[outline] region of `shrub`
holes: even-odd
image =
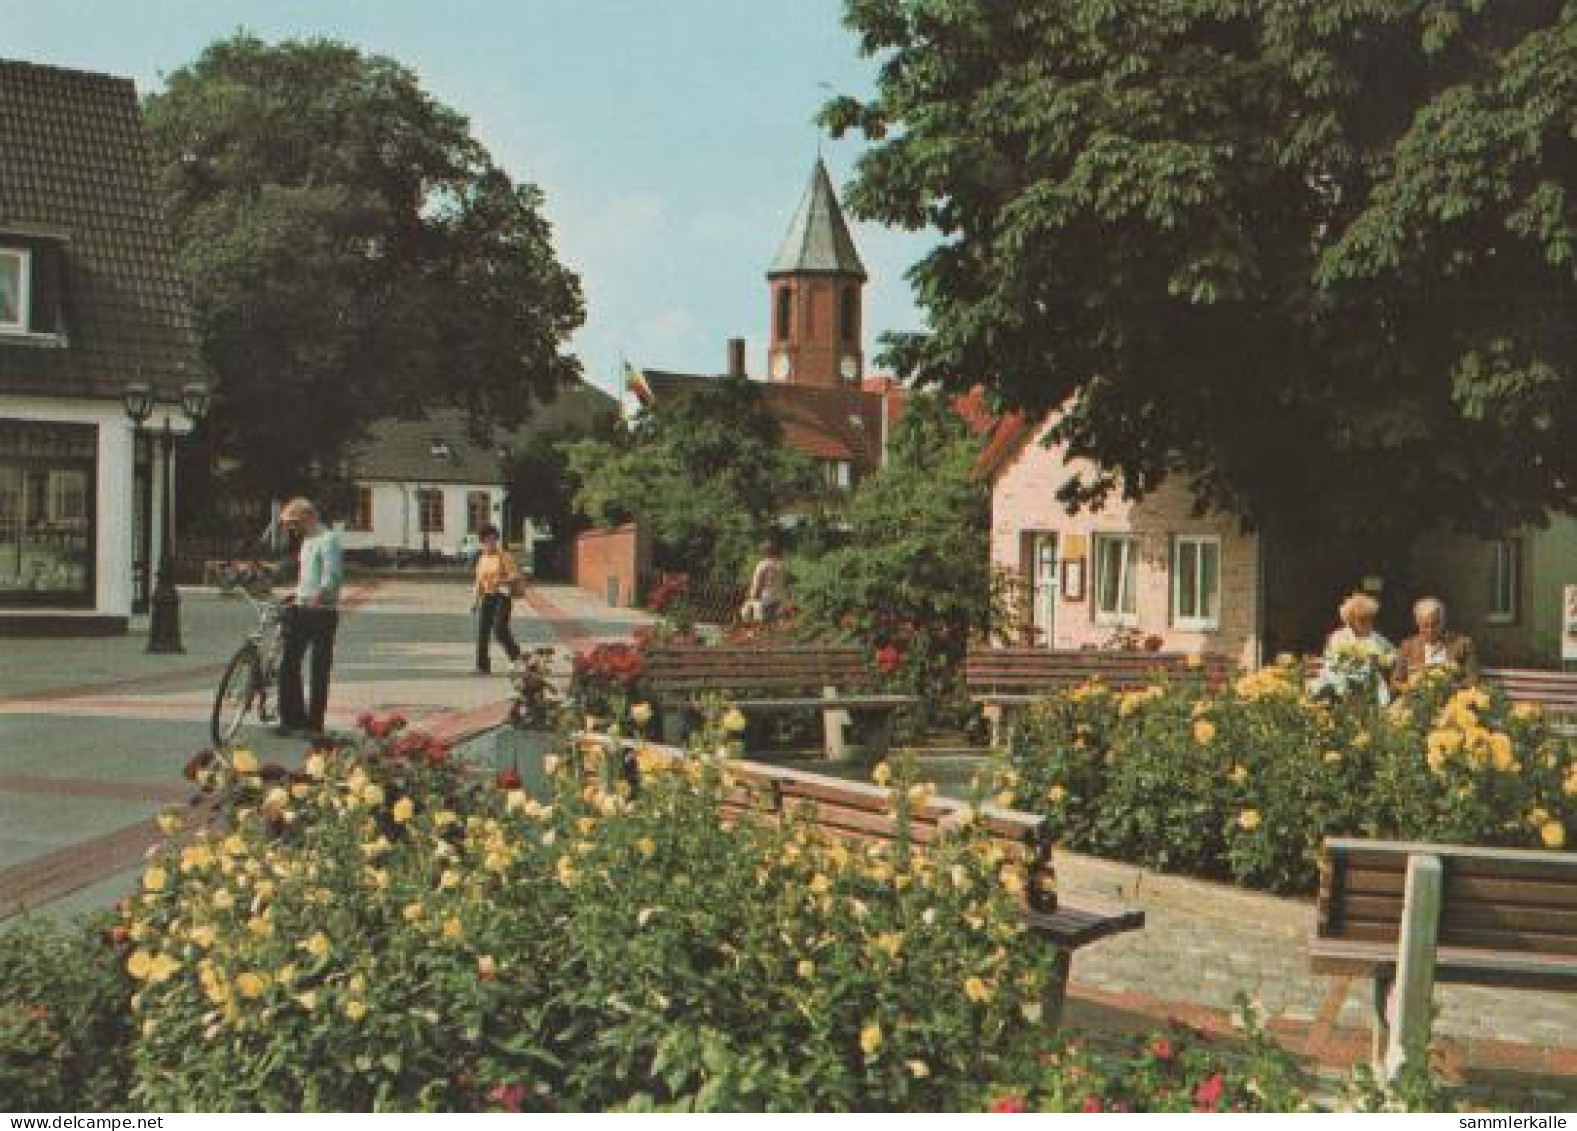
[[[1207,695],[1199,681],[1184,679],[1121,694],[1094,683],[1051,696],[1014,727],[997,782],[1006,802],[1046,814],[1054,833],[1069,846],[1160,868],[1231,879],[1270,891],[1312,889],[1320,844],[1327,835],[1351,835],[1548,848],[1563,847],[1577,822],[1577,774],[1572,743],[1554,734],[1536,711],[1508,705],[1497,693],[1478,688],[1457,690],[1445,678],[1424,678],[1387,708],[1351,701],[1333,705],[1307,696],[1297,666],[1288,664],[1245,675],[1219,694]]]
[[[29,921],[0,934],[0,1093],[13,1111],[118,1110],[129,1095],[132,1030],[128,1001],[132,990],[131,981],[119,968],[115,949],[107,938],[108,917],[98,916],[67,928],[48,921]]]
[[[228,795],[228,826],[167,844],[150,863],[126,921],[125,967],[137,981],[136,1101],[148,1107],[181,1109],[714,1108],[973,1108],[986,1081],[1009,1078],[1031,1059],[1046,966],[1042,948],[1020,928],[994,852],[968,828],[921,853],[903,846],[859,852],[791,822],[781,827],[720,824],[716,804],[729,783],[725,761],[649,775],[638,796],[581,785],[580,751],[555,768],[556,795],[544,806],[516,790],[484,787],[459,772],[438,745],[383,727],[385,737],[360,751],[314,752],[296,778],[272,783],[242,754],[232,770],[203,769]],[[707,731],[702,750],[727,745],[722,731]]]

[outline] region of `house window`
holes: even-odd
[[[1135,568],[1137,556],[1137,539],[1131,535],[1096,535],[1093,542],[1095,566],[1095,619],[1098,624],[1128,626],[1137,624],[1137,607],[1135,583]]]
[[[1491,622],[1506,623],[1515,622],[1519,609],[1521,542],[1515,539],[1501,539],[1491,543],[1491,560],[1490,591],[1487,618]]]
[[[858,320],[857,291],[855,285],[844,285],[840,295],[840,315],[839,319],[840,339],[845,343],[852,343],[856,341]]]
[[[369,532],[373,529],[373,489],[369,486],[356,486],[352,515],[351,526],[352,531]]]
[[[1212,631],[1218,628],[1220,611],[1220,539],[1213,536],[1180,535],[1174,541],[1172,570],[1173,582],[1173,620],[1176,628],[1195,631]]]
[[[849,461],[826,460],[821,463],[826,486],[833,489],[849,490],[852,486],[852,465]]]
[[[491,494],[486,491],[472,491],[467,493],[467,534],[477,534],[485,526],[489,525],[491,518]]]
[[[420,532],[425,533],[442,533],[444,529],[444,496],[442,490],[429,488],[417,490],[420,524]]]
[[[94,426],[0,422],[0,606],[45,606],[92,607],[94,595],[96,554],[94,488],[96,481],[97,432]]]
[[[27,333],[28,327],[30,268],[30,253],[26,250],[10,248],[0,248],[0,333]]]
[[[785,342],[789,340],[791,328],[792,302],[790,288],[785,285],[778,288],[777,295],[776,318],[776,337],[778,341]]]

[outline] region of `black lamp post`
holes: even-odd
[[[511,449],[506,446],[499,446],[496,453],[500,469],[501,498],[499,526],[502,532],[502,541],[506,546],[511,542],[510,511],[512,481],[511,470]]]
[[[145,464],[145,482],[139,524],[139,553],[134,565],[134,590],[132,598],[132,613],[143,614],[148,612],[150,591],[153,490],[153,455],[150,447]],[[133,452],[134,484],[136,463],[144,450],[144,425],[155,407],[152,389],[144,382],[125,385],[123,393],[124,409],[134,425]]]
[[[161,549],[157,583],[152,596],[149,636],[146,651],[154,653],[184,653],[181,637],[179,599],[174,577],[175,572],[172,501],[174,488],[174,455],[176,438],[167,412],[158,440],[162,461]],[[204,384],[188,384],[182,390],[181,407],[193,426],[205,416],[210,402],[210,393]],[[128,412],[131,399],[128,393]]]

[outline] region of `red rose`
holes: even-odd
[[[366,734],[370,737],[377,739],[381,739],[388,733],[387,724],[382,720],[374,719],[369,721],[365,728]]]
[[[374,720],[373,712],[367,711],[360,712],[356,719],[356,725],[364,731],[367,731]]]
[[[520,789],[521,781],[519,774],[511,767],[498,772],[495,778],[495,783],[498,788],[506,790]]]
[[[1099,1113],[1103,1111],[1103,1106],[1099,1098],[1093,1095],[1085,1097],[1080,1109],[1084,1113]]]
[[[497,1104],[503,1111],[517,1113],[521,1111],[526,1092],[525,1085],[516,1083],[506,1085],[501,1083],[497,1085],[487,1093],[487,1098]]]
[[[402,714],[397,712],[388,717],[387,723],[391,731],[402,729],[408,725],[408,719]]]
[[[1168,1038],[1160,1037],[1155,1040],[1151,1046],[1151,1051],[1156,1058],[1163,1061],[1170,1060],[1174,1054],[1174,1049]]]
[[[898,669],[902,660],[902,655],[898,648],[892,645],[886,645],[876,650],[875,659],[878,669],[885,674],[891,674]]]
[[[987,1109],[989,1113],[1024,1113],[1027,1109],[1023,1098],[1015,1093],[1008,1093],[993,1101]]]
[[[1213,1110],[1219,1101],[1223,1088],[1223,1075],[1218,1072],[1204,1079],[1198,1086],[1194,1096],[1196,1109],[1204,1111]]]

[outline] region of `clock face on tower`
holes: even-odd
[[[786,381],[792,373],[792,363],[788,355],[780,353],[773,358],[772,365],[772,374],[778,381]]]
[[[859,366],[856,357],[852,355],[845,355],[842,359],[840,365],[840,375],[846,383],[854,383],[859,375]]]

